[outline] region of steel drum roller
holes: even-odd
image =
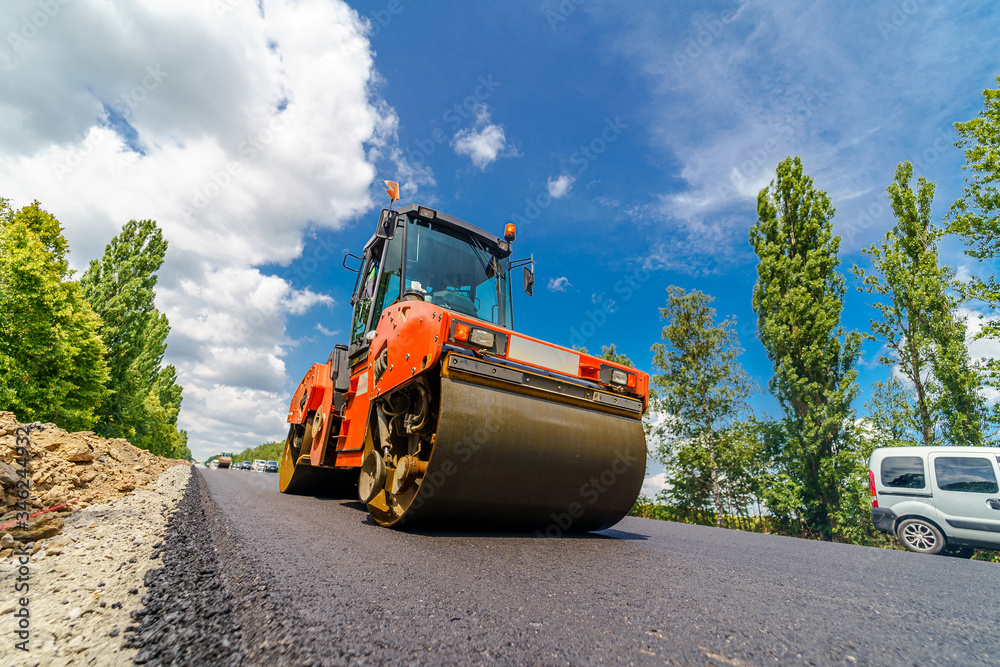
[[[610,527],[629,512],[644,479],[646,451],[641,420],[442,377],[436,439],[421,484],[397,499],[401,508],[409,506],[398,519],[370,505],[380,523],[402,527],[496,528],[501,527],[526,529],[556,526],[561,531],[588,531]]]

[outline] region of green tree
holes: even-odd
[[[96,430],[101,436],[127,438],[135,445],[159,455],[185,457],[187,436],[176,427],[181,401],[181,389],[176,383],[176,372],[172,366],[162,367],[170,327],[166,317],[154,305],[156,274],[163,262],[168,243],[153,220],[131,220],[107,246],[101,260],[92,260],[81,281],[85,296],[103,321],[100,333],[106,345],[112,395],[102,408]]]
[[[982,263],[996,259],[1000,254],[1000,88],[983,90],[984,108],[976,118],[955,124],[959,137],[956,145],[963,149],[965,158],[963,169],[967,173],[962,196],[954,202],[947,217],[948,231],[962,235],[967,246],[966,254]],[[1000,308],[1000,283],[993,274],[985,278],[973,277],[965,289],[967,296],[993,310]],[[1000,338],[1000,319],[984,319],[981,337]],[[994,384],[1000,385],[1000,365],[993,359],[990,364]]]
[[[664,496],[672,504],[698,511],[713,509],[716,525],[723,527],[726,515],[727,499],[743,501],[749,489],[739,487],[746,458],[739,423],[749,412],[747,400],[754,390],[754,384],[738,362],[741,352],[734,329],[735,320],[729,318],[716,325],[715,311],[710,305],[714,298],[699,291],[688,292],[670,285],[666,307],[660,309],[661,316],[667,323],[662,332],[663,343],[653,344],[653,367],[658,372],[652,380],[658,392],[654,405],[661,419],[655,431],[659,444],[658,457],[666,464],[671,487]]]
[[[894,182],[886,189],[897,222],[880,243],[862,251],[872,263],[871,275],[855,265],[854,272],[862,281],[863,291],[885,298],[874,304],[881,317],[871,320],[871,330],[887,347],[891,353],[880,358],[881,363],[898,370],[912,388],[912,399],[908,399],[897,381],[878,387],[872,401],[887,401],[883,407],[872,403],[875,429],[888,432],[892,437],[928,445],[938,444],[942,437],[952,445],[980,445],[983,440],[983,424],[987,413],[984,399],[979,394],[980,376],[969,360],[965,321],[957,315],[957,304],[949,289],[954,287],[954,270],[939,263],[938,244],[944,232],[931,222],[931,207],[935,185],[919,177],[916,192],[911,188],[912,164],[904,161],[897,166]],[[915,427],[910,435],[898,432],[901,425]],[[888,410],[889,406],[896,407],[897,415]]]
[[[757,203],[758,220],[750,231],[750,241],[760,261],[752,301],[758,320],[757,332],[775,371],[769,386],[786,413],[781,423],[782,445],[778,461],[790,494],[784,502],[797,505],[807,524],[827,537],[837,533],[836,518],[845,477],[858,472],[852,449],[853,401],[858,392],[856,364],[863,336],[856,332],[846,333],[840,322],[846,288],[844,276],[838,272],[840,239],[833,234],[832,219],[835,210],[825,192],[818,190],[803,170],[800,157],[788,157],[777,166],[776,179],[759,193]]]
[[[630,367],[634,367],[633,363],[627,355],[618,352],[615,343],[607,346],[602,346],[602,351],[600,356],[606,360]]]
[[[895,376],[891,375],[885,382],[874,382],[870,389],[871,396],[865,404],[866,414],[863,437],[878,447],[884,447],[914,445],[922,442],[922,418],[916,402]]]
[[[233,458],[233,462],[253,461],[258,459],[279,461],[284,451],[285,441],[280,441],[261,444],[254,448],[245,450],[237,454]]]
[[[106,390],[108,371],[103,357],[105,348],[98,334],[99,320],[82,295],[79,285],[72,280],[66,257],[68,246],[57,219],[42,209],[37,201],[16,212],[12,211],[7,200],[0,199],[0,407],[14,412],[24,421],[51,421],[68,430],[86,430],[92,427]]]
[[[153,453],[171,458],[192,459],[192,455],[187,445],[187,432],[176,427],[181,403],[181,387],[176,384],[176,372],[172,365],[164,368],[158,373],[152,390],[146,395],[143,405],[144,421],[137,426],[134,442]]]

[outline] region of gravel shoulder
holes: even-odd
[[[172,466],[148,483],[111,502],[78,509],[64,518],[58,536],[31,542],[20,548],[31,555],[18,556],[16,551],[3,557],[0,577],[0,652],[6,665],[132,665],[139,649],[124,647],[130,626],[134,624],[132,613],[142,611],[146,573],[160,567],[169,524],[192,478],[192,467]],[[30,624],[27,652],[17,649],[17,613],[26,598]],[[28,559],[27,591],[16,592],[21,558]]]

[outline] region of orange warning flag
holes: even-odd
[[[399,201],[400,197],[399,192],[399,186],[398,182],[384,181],[384,182],[387,187],[386,192],[390,197],[393,202]]]

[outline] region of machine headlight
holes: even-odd
[[[469,323],[453,319],[449,336],[450,342],[457,342],[469,347],[475,347],[502,356],[506,354],[508,336],[503,333],[473,326]]]
[[[495,334],[492,332],[480,329],[472,328],[469,338],[469,342],[475,345],[486,348],[492,348],[495,341]]]
[[[616,385],[627,388],[635,391],[637,382],[637,375],[621,369],[612,368],[608,366],[603,366],[602,375],[604,383]]]

